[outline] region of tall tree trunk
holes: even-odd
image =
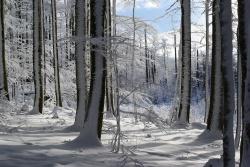
[[[234,141],[233,126],[234,108],[235,110],[234,101],[234,79],[232,73],[233,75],[233,66],[232,59],[233,61],[232,48],[232,17],[231,0],[220,0],[220,15],[221,37],[221,50],[222,64],[221,68],[222,72],[222,82],[224,93],[223,92],[224,97],[223,108],[223,156],[224,166],[227,167],[234,167],[235,165],[235,152]]]
[[[211,77],[211,85],[210,100],[210,104],[207,122],[207,129],[211,131],[216,132],[219,134],[222,134],[222,130],[223,128],[222,124],[223,122],[222,118],[223,104],[223,95],[221,67],[221,33],[220,29],[219,6],[220,0],[214,0],[213,3],[213,32],[213,36],[212,41],[213,39],[212,50],[212,61],[211,68],[212,66]]]
[[[91,10],[91,38],[96,40],[90,42],[92,46],[91,49],[91,59],[92,65],[91,63],[92,69],[92,84],[91,82],[92,87],[90,93],[90,97],[88,110],[88,114],[85,120],[86,120],[83,128],[81,129],[80,134],[76,139],[69,143],[69,145],[73,145],[75,148],[80,146],[85,147],[94,147],[101,146],[100,138],[100,134],[102,123],[102,118],[104,101],[105,89],[105,57],[104,34],[104,26],[105,4],[105,0],[94,0],[90,2]],[[98,42],[95,41],[98,40]]]
[[[249,16],[250,1],[248,0],[240,0],[242,1],[238,1],[238,7],[239,29],[239,34],[240,50],[242,74],[242,94],[243,92],[242,100],[242,104],[243,104],[242,108],[243,114],[242,112],[243,118],[242,116],[243,124],[242,138],[241,145],[241,156],[240,167],[248,167],[250,164],[250,158],[249,160],[250,154],[250,107],[249,103],[250,97],[250,45],[249,47],[250,39],[250,24],[248,16]]]
[[[179,113],[178,117],[180,122],[185,123],[189,123],[190,112],[191,84],[191,11],[190,6],[191,8],[190,0],[181,0],[182,22],[181,20],[182,34],[181,32],[182,40],[182,58],[181,64],[182,62],[181,75],[181,83],[180,102]]]
[[[148,51],[147,40],[147,31],[145,26],[144,33],[145,47],[145,67],[146,79],[146,83],[149,83],[149,58],[148,53],[149,55]]]
[[[33,66],[34,76],[35,92],[35,96],[33,109],[33,113],[42,113],[43,107],[43,82],[41,70],[42,68],[42,60],[44,52],[43,49],[43,23],[43,12],[42,8],[43,0],[33,0]]]
[[[90,96],[88,116],[86,121],[89,122],[97,118],[94,117],[97,112],[98,114],[97,119],[98,117],[97,127],[92,129],[96,129],[98,133],[98,137],[100,140],[101,136],[102,123],[103,115],[104,104],[105,90],[105,71],[106,61],[104,53],[105,49],[104,43],[104,23],[105,9],[106,5],[105,0],[95,0],[90,2],[91,10],[91,38],[93,39],[97,38],[99,40],[98,43],[92,40],[91,43],[92,47],[91,48],[91,77]]]
[[[242,104],[243,106],[242,99],[242,94],[244,94],[244,92],[242,92],[242,59],[240,52],[239,32],[239,28],[237,31],[237,41],[238,45],[237,50],[237,55],[238,59],[237,64],[237,78],[238,82],[237,89],[237,120],[235,140],[235,148],[238,149],[240,145],[240,141],[242,129]]]
[[[108,56],[107,62],[106,73],[107,71],[106,86],[106,95],[107,107],[107,111],[110,117],[113,112],[114,114],[114,110],[113,93],[113,83],[112,66],[112,53],[111,46],[112,48],[111,37],[112,30],[111,26],[112,22],[111,17],[111,4],[110,0],[107,0],[106,5],[106,28],[105,26],[106,32],[106,40],[107,47],[106,45],[107,53],[107,58]]]
[[[134,76],[135,70],[135,50],[136,34],[136,27],[135,14],[136,0],[133,0],[133,17],[132,15],[133,23],[133,36],[132,51],[132,56],[131,71],[131,76],[132,74],[131,79],[131,88],[134,89],[135,85],[135,74]],[[137,112],[136,103],[135,92],[132,93],[133,101],[133,106],[135,114],[135,122],[137,122]]]
[[[209,6],[210,0],[206,0],[205,5],[206,21],[206,47],[205,64],[205,115],[204,122],[207,122],[209,110],[210,104],[210,91],[209,93],[210,85],[210,74],[209,63],[210,65],[209,58],[210,58],[209,51]]]
[[[175,59],[175,78],[177,81],[178,72],[178,68],[177,65],[178,67],[177,63],[178,65],[177,60],[177,49],[176,38],[176,34],[174,34],[174,45]],[[176,81],[176,83],[177,83],[177,82]]]
[[[4,1],[2,0],[0,2],[0,94],[1,98],[3,95],[8,101],[9,99],[8,87],[7,72],[6,66],[5,53],[5,41],[4,22]]]
[[[56,106],[62,107],[61,91],[60,88],[60,79],[59,66],[58,53],[57,36],[57,15],[56,4],[56,0],[51,0],[52,14],[52,39],[53,47],[54,65],[54,70],[55,86],[56,104]]]
[[[76,0],[75,10],[76,14],[76,38],[75,45],[76,65],[76,75],[77,95],[77,107],[74,125],[74,127],[77,130],[83,127],[86,113],[87,105],[87,96],[86,75],[86,68],[85,57],[86,31],[85,32],[86,26],[85,21],[86,17],[85,6],[85,0]]]

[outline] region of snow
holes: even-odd
[[[45,167],[77,167],[81,166],[88,167],[118,167],[123,165],[127,167],[137,166],[153,167],[195,167],[204,166],[209,159],[217,159],[221,157],[222,151],[222,141],[210,136],[210,134],[204,131],[206,128],[205,124],[196,122],[183,129],[179,128],[173,128],[167,125],[162,128],[156,127],[155,125],[139,116],[139,121],[135,125],[133,115],[121,114],[121,152],[117,154],[112,153],[110,145],[115,131],[115,119],[104,120],[104,126],[102,138],[102,146],[94,149],[77,147],[68,147],[68,141],[72,141],[80,133],[76,132],[66,132],[63,130],[74,122],[75,111],[71,109],[60,108],[60,112],[58,112],[59,119],[53,119],[53,108],[45,108],[43,115],[27,115],[22,111],[16,108],[9,107],[9,111],[1,112],[1,120],[4,116],[4,122],[1,121],[0,127],[0,156],[1,166],[6,167],[25,167],[30,166]],[[164,107],[163,106],[158,108],[157,112],[162,118],[166,117],[167,110],[162,110],[169,108],[168,106]],[[128,111],[130,107],[123,106],[122,110]]]

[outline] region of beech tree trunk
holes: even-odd
[[[182,31],[181,35],[182,41],[181,39],[182,45],[182,50],[181,48],[182,54],[181,60],[182,65],[181,72],[181,85],[180,100],[179,113],[178,117],[180,122],[185,123],[189,123],[190,112],[191,84],[191,11],[190,6],[191,8],[190,0],[181,0],[181,8],[182,14],[181,25]]]
[[[57,36],[57,13],[56,4],[56,0],[51,0],[52,12],[52,39],[53,47],[54,65],[54,70],[55,86],[56,104],[56,106],[62,107],[61,91],[60,88],[60,79],[59,66],[58,53]]]
[[[223,120],[222,121],[223,101],[223,93],[221,67],[221,34],[220,30],[219,5],[220,0],[214,0],[213,3],[213,33],[212,57],[212,61],[211,68],[212,66],[211,77],[211,85],[210,100],[210,104],[207,123],[207,129],[214,132],[222,133],[223,125],[222,126]]]
[[[0,2],[0,98],[4,97],[5,98],[8,100],[9,100],[8,86],[7,73],[6,65],[5,54],[5,41],[4,20],[4,1],[2,0]]]
[[[232,15],[231,0],[220,0],[220,16],[221,38],[221,55],[222,67],[221,65],[222,74],[223,96],[224,100],[223,105],[223,157],[224,167],[234,167],[235,165],[235,152],[234,139],[233,128],[234,108],[235,110],[234,101],[235,103],[234,94],[234,83],[233,68],[233,64],[232,59],[233,61],[232,48]]]
[[[43,38],[43,12],[42,8],[43,0],[33,0],[33,66],[34,76],[35,92],[35,96],[33,109],[33,113],[42,113],[43,109],[43,79],[41,70],[42,68],[42,60],[44,52],[43,49]]]
[[[242,117],[243,123],[242,140],[241,144],[241,154],[240,167],[246,167],[250,166],[250,158],[249,160],[250,154],[250,107],[249,103],[250,97],[250,45],[249,47],[250,39],[250,22],[248,16],[249,18],[250,1],[248,0],[240,0],[242,1],[238,1],[238,5],[239,31],[240,53],[242,64],[242,84],[245,88],[243,92],[244,93],[242,101],[244,107],[242,108],[243,114],[242,112],[243,118]]]
[[[74,124],[74,128],[79,129],[83,127],[87,108],[87,94],[86,77],[86,73],[85,52],[85,47],[86,41],[85,43],[86,37],[86,26],[85,21],[86,17],[85,6],[85,0],[76,0],[75,10],[76,14],[76,39],[75,43],[76,69],[76,76],[77,96],[77,107],[75,120]]]

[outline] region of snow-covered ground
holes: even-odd
[[[123,114],[121,119],[122,135],[122,143],[121,153],[117,154],[111,152],[110,146],[115,128],[115,119],[105,119],[102,139],[103,147],[96,149],[70,149],[64,144],[78,136],[78,132],[67,132],[63,130],[73,123],[75,112],[71,109],[62,109],[58,111],[58,118],[53,118],[55,115],[51,109],[45,109],[44,115],[27,115],[18,109],[12,111],[1,111],[0,134],[0,167],[92,167],[121,167],[134,166],[157,167],[202,167],[210,158],[219,158],[222,153],[221,140],[212,139],[206,132],[204,134],[205,124],[199,123],[192,123],[189,127],[183,128],[177,128],[166,126],[156,126],[141,116],[139,123],[135,123],[134,119],[131,115]]]

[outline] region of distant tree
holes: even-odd
[[[57,15],[56,0],[51,0],[51,4],[52,18],[52,40],[53,46],[54,66],[54,70],[55,86],[56,104],[56,106],[62,107],[62,103],[60,85],[60,81],[59,64],[58,52],[57,37]]]
[[[4,96],[8,101],[9,99],[8,86],[7,71],[6,67],[5,52],[5,35],[4,12],[4,1],[2,0],[0,2],[0,96],[2,97]]]

